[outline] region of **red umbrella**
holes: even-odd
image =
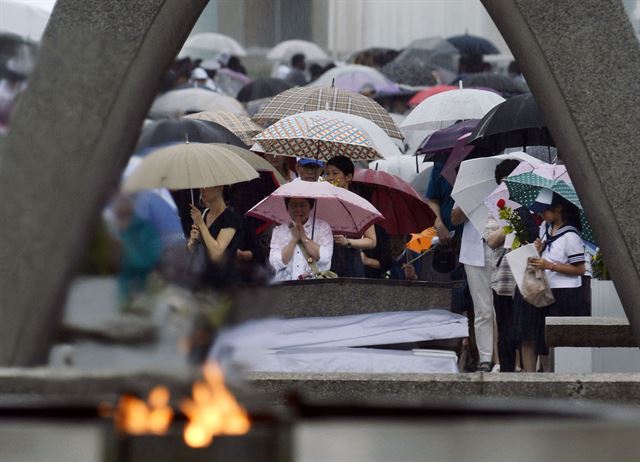
[[[440,84],[426,89],[419,92],[414,95],[408,102],[408,107],[415,107],[423,101],[433,95],[447,91],[456,89],[459,87],[448,85]]]
[[[379,223],[390,235],[399,235],[419,232],[434,225],[435,215],[423,197],[409,184],[398,177],[387,172],[368,169],[356,169],[352,183],[354,191],[363,192],[365,197],[381,212],[385,219]]]

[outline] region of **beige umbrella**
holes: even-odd
[[[220,124],[240,138],[245,144],[249,146],[253,144],[252,138],[263,131],[263,127],[254,122],[247,116],[234,114],[230,112],[220,111],[213,112],[209,111],[190,114],[183,117],[187,118],[208,121]]]
[[[199,88],[184,88],[186,89],[173,90],[163,94],[156,99],[150,109],[149,114],[151,118],[157,119],[162,118],[179,117],[189,113],[204,111],[223,111],[241,115],[247,115],[244,107],[234,98],[205,89]]]
[[[228,145],[229,150],[233,152],[241,158],[257,171],[267,171],[272,173],[280,185],[287,183],[287,181],[275,167],[259,155],[251,151],[237,147],[238,146]]]
[[[198,188],[227,185],[253,180],[259,176],[258,172],[237,153],[230,145],[213,143],[187,143],[173,145],[159,149],[146,156],[140,164],[125,181],[123,189],[127,192],[132,192],[146,189],[165,188],[173,190]]]

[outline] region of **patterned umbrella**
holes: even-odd
[[[595,244],[592,228],[588,222],[582,206],[564,165],[543,164],[530,172],[521,173],[507,177],[504,181],[509,191],[509,195],[510,199],[526,207],[531,207],[535,200],[541,188],[547,188],[560,195],[580,209],[580,217],[582,228],[582,239]]]
[[[344,155],[354,160],[373,160],[382,158],[371,141],[361,129],[342,121],[319,116],[308,116],[304,114],[298,114],[284,118],[272,125],[254,138],[266,152],[288,156],[294,156],[327,160],[338,155]]]
[[[262,131],[263,127],[255,123],[247,116],[234,114],[229,112],[219,111],[221,112],[201,112],[184,116],[184,118],[213,122],[223,126],[241,139],[243,143],[248,146],[253,145],[252,138]]]
[[[384,108],[371,99],[363,95],[332,87],[295,87],[276,96],[253,118],[256,122],[266,125],[272,124],[285,117],[307,111],[328,110],[348,113],[360,116],[370,120],[378,125],[392,138],[402,139],[404,138],[398,127],[391,117]]]

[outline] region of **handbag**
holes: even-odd
[[[554,303],[555,299],[552,292],[544,270],[540,268],[536,268],[532,266],[529,259],[524,275],[523,280],[521,294],[525,301],[534,306],[541,308],[546,307]]]
[[[328,270],[324,271],[320,271],[315,262],[309,255],[306,249],[302,243],[298,241],[298,245],[302,253],[310,267],[312,271],[313,279],[329,279],[338,278],[338,276],[335,272]]]

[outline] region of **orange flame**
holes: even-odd
[[[181,408],[189,420],[183,435],[186,444],[195,448],[208,446],[216,435],[239,435],[247,433],[251,427],[248,415],[225,386],[222,372],[217,365],[210,363],[204,366],[204,374],[205,380],[194,383],[192,393],[192,399],[187,399],[182,402]]]
[[[173,417],[173,411],[169,403],[170,394],[168,388],[161,386],[157,386],[149,392],[148,403],[133,396],[129,395],[123,395],[119,401],[117,410],[115,414],[116,425],[119,430],[131,434],[143,434],[150,433],[159,435],[166,433]]]

